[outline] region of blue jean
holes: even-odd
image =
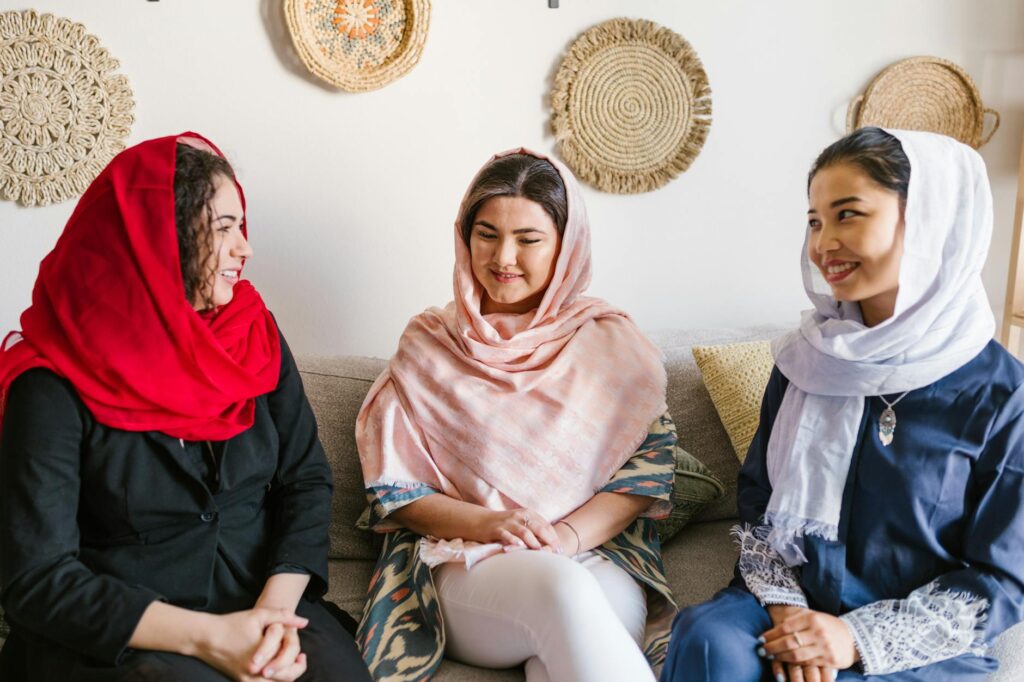
[[[773,626],[768,612],[749,591],[736,587],[729,587],[716,594],[710,601],[683,609],[675,619],[666,661],[659,682],[774,682],[770,664],[756,654],[757,638]],[[845,682],[868,680],[882,682],[983,682],[999,666],[995,659],[970,655],[965,655],[920,668],[884,675],[868,677],[852,669],[839,672],[838,681]]]

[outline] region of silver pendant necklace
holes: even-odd
[[[908,390],[890,403],[884,396],[879,395],[879,397],[887,406],[880,416],[878,426],[879,428],[878,432],[879,438],[883,446],[886,447],[893,441],[896,424],[896,415],[893,407],[911,391]]]

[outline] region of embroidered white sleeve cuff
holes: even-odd
[[[798,575],[795,569],[787,566],[782,558],[766,540],[771,527],[762,525],[754,527],[746,524],[734,526],[732,532],[739,545],[740,552],[738,568],[748,588],[764,606],[774,604],[808,607],[806,597],[799,583]]]
[[[943,590],[937,582],[932,582],[913,592],[906,599],[877,601],[840,616],[850,629],[866,675],[888,674],[939,662],[967,653],[981,655],[985,652],[984,629],[988,600],[966,593]]]

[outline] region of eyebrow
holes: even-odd
[[[859,202],[863,201],[860,197],[854,196],[849,196],[834,201],[830,203],[830,208],[835,208],[845,204]],[[817,213],[816,209],[808,209],[808,214]]]
[[[520,234],[533,233],[546,234],[538,228],[528,227],[513,229],[512,234]],[[473,224],[480,225],[496,232],[498,231],[496,227],[482,220],[478,220]]]
[[[214,220],[218,220],[227,219],[233,222],[237,220],[236,216],[229,214],[225,214],[221,215],[214,216]]]

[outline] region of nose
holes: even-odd
[[[834,229],[825,222],[813,237],[813,244],[816,254],[823,255],[839,248],[840,244],[836,237]]]
[[[239,230],[237,235],[231,246],[230,255],[235,258],[246,259],[250,258],[253,254],[252,248],[244,235]]]
[[[502,267],[510,265],[515,265],[517,261],[517,247],[515,239],[503,239],[499,245],[496,254],[497,264]]]

